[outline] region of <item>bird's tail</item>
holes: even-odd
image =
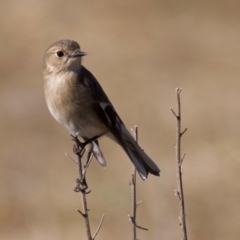
[[[140,147],[129,132],[124,125],[121,126],[122,134],[122,140],[124,140],[120,144],[123,148],[133,163],[142,179],[144,180],[148,177],[148,173],[158,176],[160,176],[160,170],[158,166],[155,163]]]
[[[97,160],[102,166],[102,167],[106,168],[107,164],[103,155],[100,149],[99,144],[97,140],[94,140],[93,143],[93,154],[94,156]]]
[[[94,140],[86,146],[87,153],[88,152],[92,152],[97,161],[101,164],[100,165],[104,167],[105,169],[107,165],[107,164],[103,155],[100,149],[99,144],[97,139]],[[88,139],[84,138],[82,138],[86,141]]]

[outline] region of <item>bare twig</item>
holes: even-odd
[[[95,234],[94,235],[92,239],[93,240],[94,240],[99,232],[103,222],[105,215],[106,214],[103,214],[98,227]]]
[[[128,215],[128,216],[132,223],[135,227],[143,230],[148,231],[148,229],[140,226],[136,224],[136,222],[134,218],[132,216]]]
[[[181,138],[182,136],[187,130],[187,129],[186,127],[184,131],[180,133]]]
[[[171,107],[170,109],[176,118],[178,118],[177,114],[175,112]]]
[[[78,162],[74,159],[67,153],[65,153],[66,156],[76,164],[78,164]]]
[[[82,213],[79,209],[78,211],[83,217],[85,221],[85,225],[87,237],[88,240],[92,240],[91,233],[89,218],[87,204],[86,194],[85,189],[86,191],[87,187],[85,179],[83,179],[82,162],[82,157],[84,152],[84,148],[81,147],[79,142],[80,142],[77,137],[75,137],[71,136],[73,137],[73,141],[75,141],[75,143],[73,149],[74,153],[78,156],[78,169],[79,177],[77,180],[78,185],[76,186],[75,191],[77,192],[81,192],[82,197],[82,201],[83,211]]]
[[[136,218],[137,206],[143,201],[139,201],[137,204],[136,195],[136,169],[134,165],[133,167],[132,178],[130,182],[130,184],[132,188],[132,213],[131,217],[129,214],[129,219],[131,220],[132,224],[132,232],[133,230],[132,238],[133,240],[137,240],[137,228],[144,230],[148,230],[148,229],[141,227],[136,224]],[[133,130],[132,128],[131,130],[135,138],[135,141],[138,142],[138,127],[136,126],[135,125]]]
[[[78,169],[79,177],[76,181],[77,185],[74,190],[77,192],[81,192],[82,198],[82,205],[83,209],[81,212],[78,208],[77,211],[81,214],[85,221],[85,226],[87,238],[89,240],[94,240],[99,232],[102,225],[103,221],[105,215],[103,215],[99,225],[93,237],[92,238],[91,232],[89,219],[89,215],[88,214],[89,210],[87,206],[87,195],[92,191],[86,191],[88,187],[85,176],[88,168],[90,164],[92,157],[93,153],[88,153],[87,155],[87,159],[85,164],[82,168],[82,158],[85,151],[85,148],[86,144],[80,142],[78,138],[74,136],[71,135],[72,139],[75,143],[73,147],[73,152],[77,155],[78,159],[77,164],[78,162]],[[87,142],[90,143],[90,141]],[[70,158],[70,159],[74,160],[71,158]],[[76,162],[75,159],[74,162]],[[95,139],[94,137],[93,140]]]
[[[85,218],[86,215],[79,210],[79,209],[76,210]]]
[[[136,201],[136,168],[133,164],[132,181],[132,185],[131,183],[132,189],[132,216],[130,216],[131,220],[133,224],[132,225],[132,230],[133,232],[132,239],[135,240],[137,239],[136,222],[136,212],[137,208]],[[134,126],[134,129],[131,129],[136,141],[138,142],[138,127],[136,126]]]
[[[176,150],[177,170],[177,190],[175,190],[175,194],[178,198],[179,199],[180,211],[180,215],[179,217],[180,221],[180,225],[182,229],[182,236],[183,240],[187,240],[187,234],[186,217],[184,199],[183,187],[182,176],[182,163],[186,154],[185,152],[182,158],[181,155],[181,138],[183,135],[187,130],[187,127],[182,133],[181,130],[181,109],[180,94],[182,89],[177,87],[176,91],[177,97],[177,101],[178,113],[176,114],[172,108],[170,108],[176,118],[177,122],[176,131],[176,144],[175,146]]]
[[[142,202],[143,201],[138,201],[140,202],[137,202],[136,206],[137,204],[137,206],[141,204]]]
[[[181,163],[182,166],[182,163],[186,155],[186,153],[184,153],[182,158],[181,159],[180,163]]]

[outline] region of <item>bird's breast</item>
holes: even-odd
[[[73,129],[70,130],[71,120],[71,114],[73,110],[74,105],[73,96],[73,89],[74,87],[72,83],[67,79],[72,77],[64,74],[58,74],[60,75],[56,75],[48,76],[45,80],[45,94],[46,102],[50,112],[55,119],[60,123],[66,127],[71,131],[71,133]]]
[[[106,131],[105,127],[98,117],[94,111],[92,107],[93,100],[89,91],[82,85],[77,84],[77,77],[70,75],[60,75],[56,76],[52,76],[45,79],[45,95],[48,108],[52,115],[57,121],[68,129],[71,133],[75,135],[79,135],[83,137],[93,137],[102,133],[103,130]]]

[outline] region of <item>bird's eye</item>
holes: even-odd
[[[63,57],[64,55],[65,54],[61,51],[59,51],[56,53],[59,58]]]

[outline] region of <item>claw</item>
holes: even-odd
[[[91,191],[91,190],[88,192],[86,192],[86,191],[88,187],[87,185],[83,186],[82,186],[79,184],[77,184],[77,185],[74,189],[75,192],[82,192],[86,194],[90,193]]]
[[[88,188],[88,186],[85,180],[86,179],[80,180],[78,177],[76,180],[77,185],[74,189],[75,192],[80,192],[89,193],[87,192],[86,191]]]
[[[87,194],[91,193],[91,190],[90,190],[86,192],[85,190],[85,194]]]

